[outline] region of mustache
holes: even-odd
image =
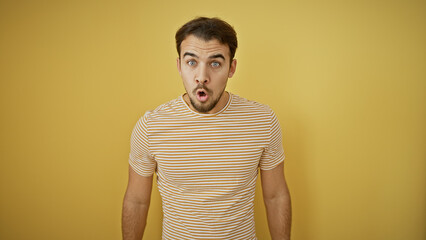
[[[197,91],[197,90],[202,89],[203,89],[209,94],[213,93],[212,92],[211,90],[202,84],[198,84],[196,88],[193,90],[193,94],[195,95]]]

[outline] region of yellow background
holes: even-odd
[[[240,45],[236,55],[238,62],[236,75],[229,82],[228,89],[235,94],[270,105],[276,112],[282,125],[286,158],[285,169],[293,200],[293,240],[378,240],[426,240],[426,1],[187,1],[40,1],[1,1],[0,6],[0,96],[1,102],[0,239],[120,239],[121,204],[127,181],[127,162],[130,134],[135,123],[144,112],[178,96],[184,91],[175,64],[174,33],[182,24],[196,16],[218,16],[230,22],[237,30]],[[159,195],[154,187],[145,239],[160,239],[161,225],[161,208]],[[257,190],[256,203],[256,224],[259,240],[270,239],[261,196]]]

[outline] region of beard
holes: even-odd
[[[213,98],[213,92],[209,89],[203,85],[199,85],[193,90],[193,94],[188,94],[191,104],[194,108],[197,111],[201,113],[206,113],[212,110],[217,104],[221,98],[225,90],[226,85],[220,93],[216,98]],[[204,103],[198,101],[195,96],[198,89],[205,89],[209,96],[209,98],[206,103],[205,101]]]

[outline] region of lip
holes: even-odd
[[[203,103],[207,101],[209,99],[209,95],[207,90],[203,88],[199,88],[201,89],[197,89],[195,94],[198,101],[203,102]],[[205,93],[202,95],[200,95],[200,91],[201,92]]]

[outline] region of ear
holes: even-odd
[[[228,76],[229,78],[233,78],[232,77],[234,74],[236,70],[237,60],[235,59],[233,59],[231,64]]]
[[[180,63],[180,59],[179,56],[176,60],[177,66],[177,68],[179,72],[180,75],[181,73],[181,67]]]

